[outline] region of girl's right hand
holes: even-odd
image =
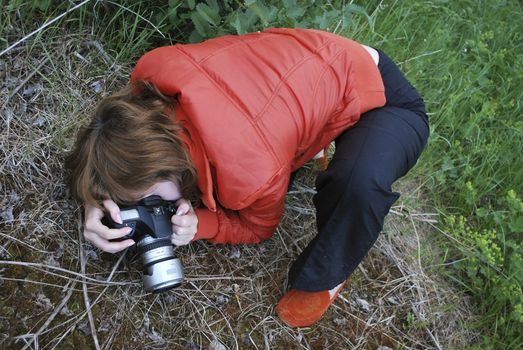
[[[101,220],[105,214],[102,210],[88,204],[85,204],[85,217],[84,230],[83,232],[85,239],[103,251],[113,253],[118,252],[128,247],[132,246],[135,242],[131,239],[118,242],[110,242],[109,240],[120,238],[130,233],[132,229],[127,227],[118,229],[112,229],[102,224]],[[119,206],[113,200],[105,200],[103,203],[104,208],[108,211],[113,221],[118,223],[122,223]]]

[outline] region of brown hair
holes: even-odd
[[[163,95],[151,84],[146,82],[137,82],[103,99],[98,105],[90,123],[80,131],[73,151],[69,154],[65,162],[66,168],[70,169],[68,181],[72,194],[76,199],[99,207],[102,200],[111,199],[117,203],[124,205],[136,202],[143,193],[158,181],[165,180],[177,181],[181,188],[182,196],[194,202],[199,198],[196,183],[196,172],[187,152],[183,147],[178,136],[181,129],[170,116],[165,114],[166,108],[172,107],[176,100]]]

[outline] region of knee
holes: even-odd
[[[399,197],[398,193],[392,192],[391,188],[394,177],[391,172],[380,169],[380,165],[375,162],[361,162],[356,166],[351,163],[344,163],[340,161],[334,166],[329,165],[329,169],[319,174],[316,183],[317,195],[313,198],[317,208],[323,208],[328,212],[341,205],[346,208],[350,208],[351,212],[363,215],[374,214],[375,217],[384,217],[392,205]]]
[[[344,191],[346,196],[349,200],[349,205],[353,205],[360,209],[362,212],[371,213],[381,218],[385,216],[394,202],[399,198],[399,194],[391,190],[391,184],[388,177],[373,170],[363,167],[353,172],[351,178],[346,182]]]

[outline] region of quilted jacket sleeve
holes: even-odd
[[[282,174],[273,178],[268,187],[260,190],[261,196],[246,208],[236,211],[230,210],[219,206],[214,214],[207,209],[198,209],[197,213],[199,221],[199,228],[195,240],[200,239],[204,239],[214,243],[227,243],[231,244],[256,243],[271,237],[280,221],[283,212],[285,199],[289,178],[288,174]]]

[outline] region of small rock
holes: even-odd
[[[96,251],[92,249],[87,249],[86,247],[85,251],[86,257],[87,257],[92,260],[96,261],[100,259],[99,258],[98,255]]]
[[[58,242],[58,246],[53,252],[54,257],[59,259],[60,258],[64,255],[64,243],[62,242]]]
[[[231,259],[236,259],[240,258],[241,254],[240,250],[236,247],[233,247],[231,251],[228,255],[228,258]]]
[[[46,121],[46,119],[41,116],[38,116],[32,123],[33,126],[37,126],[40,127],[44,125]]]
[[[355,300],[357,304],[362,310],[366,312],[370,312],[370,307],[369,303],[365,300],[360,298],[355,298]]]
[[[44,260],[44,264],[47,265],[56,267],[60,267],[60,265],[56,260],[53,255],[50,255]]]
[[[74,313],[69,309],[67,305],[64,305],[61,309],[59,313],[61,315],[69,317],[74,315]]]
[[[222,295],[218,295],[216,299],[216,304],[220,307],[222,307],[228,303],[230,299],[228,296]]]
[[[333,321],[336,325],[341,326],[343,326],[347,324],[347,319],[345,318],[335,318]]]
[[[177,300],[175,295],[170,293],[164,293],[161,296],[166,304],[175,304]]]
[[[42,89],[42,85],[40,84],[33,84],[35,85],[30,85],[25,88],[22,92],[22,95],[28,97],[26,96],[31,96]]]
[[[394,305],[397,305],[398,304],[398,300],[394,297],[389,297],[388,296],[387,301],[390,303]]]
[[[161,342],[161,343],[165,342],[164,338],[158,333],[153,329],[151,329],[148,333],[148,338],[156,342]]]
[[[101,93],[103,89],[102,84],[100,81],[96,81],[92,83],[91,82],[90,86],[94,91],[96,93]]]
[[[90,335],[91,333],[91,329],[88,320],[84,320],[86,321],[79,323],[77,327],[80,331],[86,335]]]
[[[13,206],[8,206],[0,210],[0,219],[1,219],[6,222],[10,222],[14,220],[13,210]]]
[[[12,190],[7,198],[7,204],[3,199],[0,203],[0,204],[3,208],[0,209],[0,219],[1,219],[6,222],[10,222],[14,220],[14,216],[13,211],[15,206],[20,202],[20,198],[18,194]]]
[[[226,350],[226,348],[222,343],[215,339],[209,344],[209,350]]]
[[[376,349],[379,350],[393,350],[393,349],[387,346],[380,346]]]
[[[35,300],[36,305],[37,305],[43,308],[44,310],[49,311],[54,308],[54,306],[51,302],[49,298],[42,293],[38,293]]]

